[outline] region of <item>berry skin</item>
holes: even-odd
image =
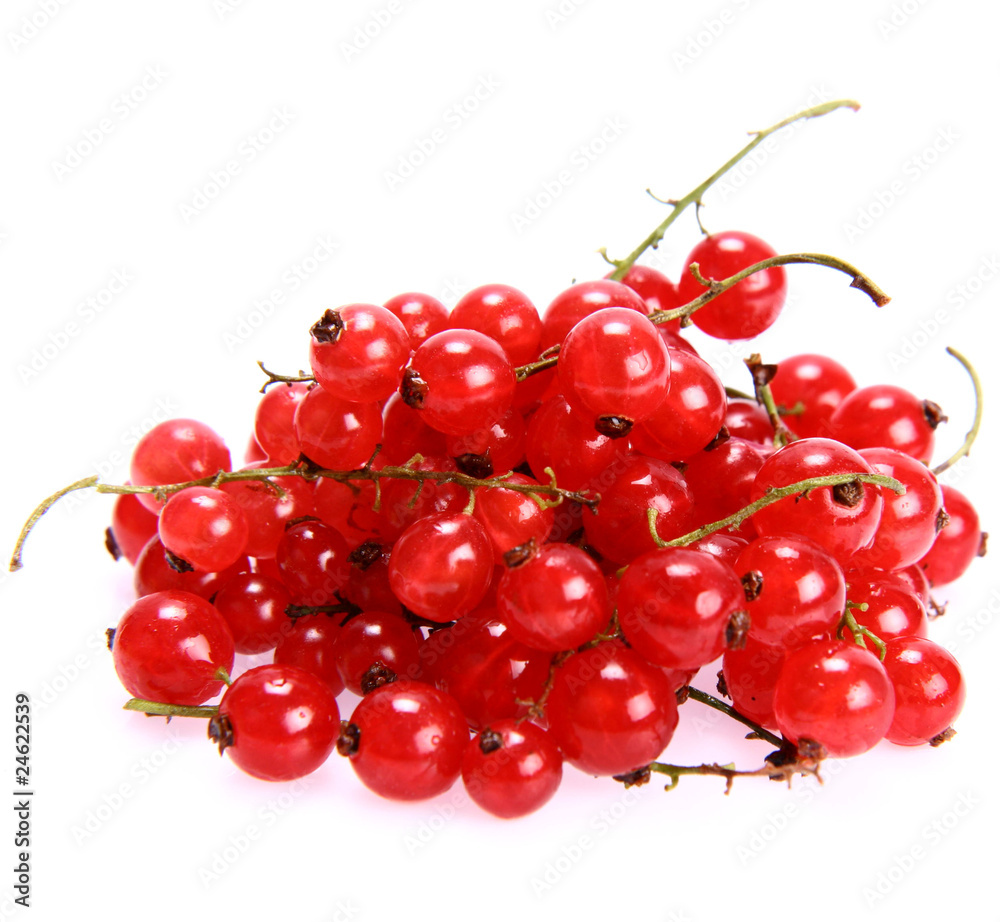
[[[938,424],[946,420],[937,406],[927,401],[921,401],[908,391],[892,385],[880,384],[857,389],[846,396],[830,417],[829,428],[831,436],[856,449],[873,448],[892,448],[908,454],[922,462],[929,463],[934,445],[934,432]]]
[[[551,506],[541,506],[528,494],[502,488],[480,488],[476,493],[476,499],[473,515],[483,526],[491,540],[494,550],[494,563],[503,564],[505,553],[534,539],[539,546],[546,540],[553,528],[555,517],[555,508]],[[519,485],[538,484],[534,479],[521,474],[511,474],[504,482]]]
[[[666,674],[617,641],[604,642],[575,654],[557,668],[545,710],[550,732],[567,761],[591,775],[616,775],[633,771],[656,759],[668,744],[677,725],[678,717],[675,694]]]
[[[327,604],[333,599],[336,592],[344,587],[350,575],[349,547],[342,535],[333,528],[315,520],[307,520],[296,524],[287,529],[279,542],[275,557],[281,576],[295,603],[313,606]]]
[[[884,666],[895,689],[896,705],[893,719],[886,736],[891,742],[901,745],[919,745],[929,741],[950,727],[962,709],[966,694],[965,683],[958,663],[946,649],[924,638],[903,636],[887,642]]]
[[[576,283],[557,295],[544,313],[540,348],[544,350],[563,342],[570,330],[582,319],[597,311],[608,308],[627,308],[647,317],[650,308],[640,295],[627,285],[607,279]]]
[[[471,330],[445,330],[427,339],[415,352],[399,390],[407,405],[420,411],[425,424],[448,435],[463,436],[492,425],[503,417],[512,404],[516,382],[514,368],[500,344],[487,335]]]
[[[643,555],[630,564],[620,582],[617,598],[618,613],[622,629],[632,649],[649,662],[673,669],[691,670],[697,669],[722,655],[726,642],[726,629],[732,616],[747,607],[743,587],[734,572],[724,564],[701,552],[682,548],[662,548]]]
[[[448,327],[448,309],[442,302],[430,295],[416,292],[409,292],[395,296],[385,303],[384,307],[400,319],[409,334],[410,349],[414,350],[428,338]]]
[[[948,485],[942,485],[944,508],[949,517],[947,524],[942,527],[930,549],[917,564],[932,586],[940,586],[953,581],[962,575],[976,557],[985,554],[985,534],[980,529],[979,517],[974,507],[962,493]]]
[[[356,748],[349,754],[352,767],[365,786],[382,797],[399,800],[419,800],[433,797],[448,790],[458,778],[468,736],[466,721],[457,704],[451,696],[424,683],[401,679],[375,690],[360,700],[349,722],[358,730]]]
[[[466,614],[478,605],[485,595],[493,576],[493,546],[485,530],[473,516],[459,513],[427,516],[410,525],[396,541],[390,557],[389,578],[393,591],[403,604],[422,617],[439,622],[451,621]]]
[[[314,490],[302,477],[272,477],[269,482],[251,480],[243,481],[232,481],[221,485],[220,490],[234,500],[242,510],[249,527],[246,549],[248,555],[258,559],[269,559],[273,558],[288,522],[312,514],[314,510]],[[244,470],[257,469],[267,466],[270,462],[248,464]]]
[[[210,722],[209,733],[237,766],[250,775],[268,781],[290,781],[313,772],[324,763],[334,748],[340,729],[339,709],[334,694],[322,680],[294,666],[280,664],[259,666],[246,671],[233,682],[220,701],[218,716]],[[225,735],[231,731],[231,740]]]
[[[652,267],[633,264],[621,281],[642,297],[646,304],[649,313],[672,310],[683,305],[677,286],[666,276]],[[678,333],[680,329],[680,319],[657,325],[661,332],[668,330],[672,333]]]
[[[216,608],[205,600],[190,593],[175,590],[154,593],[140,598],[124,613],[116,629],[112,651],[115,668],[120,680],[131,695],[143,699],[177,705],[198,705],[218,694],[224,685],[219,670],[232,671],[235,653],[233,637],[229,627]]]
[[[786,651],[784,647],[765,644],[755,640],[751,633],[747,638],[744,648],[726,650],[723,656],[723,672],[726,688],[735,708],[742,714],[761,725],[770,728],[777,728],[773,703],[775,687],[784,661]]]
[[[593,422],[598,432],[616,438],[626,435],[634,424],[650,417],[664,401],[670,381],[670,355],[654,325],[638,312],[624,308],[606,308],[587,316],[574,326],[563,342],[557,366],[559,381],[565,398],[575,412]]]
[[[173,494],[164,506],[159,518],[158,533],[166,549],[198,570],[204,572],[217,572],[232,566],[245,552],[249,531],[246,519],[239,504],[223,491],[207,487],[191,487]]]
[[[371,458],[382,437],[382,417],[379,405],[375,402],[359,403],[348,402],[321,387],[314,387],[300,403],[294,416],[294,431],[302,451],[308,458],[321,466],[333,469],[350,469],[359,467]]]
[[[335,696],[340,694],[345,688],[333,655],[335,641],[339,633],[339,615],[332,617],[324,613],[299,617],[293,622],[286,618],[288,629],[282,632],[281,640],[275,649],[273,660],[275,664],[295,666],[321,679],[331,690]]]
[[[410,355],[410,336],[400,319],[386,308],[368,304],[352,304],[333,310],[327,310],[319,321],[311,328],[310,361],[313,372],[320,386],[342,400],[354,403],[370,403],[385,400],[396,390],[402,378],[403,369]]]
[[[158,535],[154,535],[145,546],[137,559],[133,575],[133,583],[136,595],[140,597],[162,591],[178,590],[192,593],[209,601],[227,582],[240,573],[249,572],[251,568],[248,558],[242,557],[222,572],[205,572],[194,570],[181,572],[173,568],[168,562],[165,548]]]
[[[130,483],[139,486],[163,485],[201,479],[222,471],[232,470],[230,454],[223,441],[212,429],[200,422],[188,419],[174,419],[160,423],[143,436],[136,445],[130,462]],[[157,514],[164,504],[149,494],[136,494],[143,507]]]
[[[784,268],[779,266],[753,274],[696,311],[691,317],[694,325],[713,337],[730,340],[752,339],[774,324],[784,303],[787,287]],[[688,270],[692,263],[698,263],[701,274],[707,280],[722,280],[753,264],[778,255],[767,243],[748,233],[737,231],[728,231],[704,237],[689,254],[678,288],[682,303],[689,303],[707,290]]]
[[[876,473],[892,477],[900,481],[907,490],[903,495],[898,495],[887,487],[880,488],[883,499],[883,509],[879,525],[871,544],[858,551],[852,559],[852,565],[890,570],[901,569],[917,562],[930,550],[939,530],[939,518],[944,502],[941,488],[934,474],[921,463],[903,452],[888,448],[866,448],[858,452]]]
[[[777,724],[783,734],[794,743],[807,739],[820,743],[830,757],[841,758],[860,754],[874,747],[886,734],[893,720],[895,697],[892,682],[876,656],[852,642],[815,640],[787,653],[775,688],[774,707]]]
[[[285,632],[291,630],[291,623],[285,611],[292,600],[285,586],[279,580],[256,573],[245,573],[237,576],[225,584],[215,597],[214,604],[229,626],[233,634],[236,652],[249,655],[261,653],[275,648]]]
[[[591,558],[578,548],[568,544],[552,543],[530,551],[528,559],[509,566],[501,578],[497,590],[497,606],[499,617],[508,625],[513,636],[530,647],[547,652],[555,652],[573,648],[589,640],[609,622],[611,615],[611,607],[603,574]]]
[[[528,297],[517,289],[504,284],[489,284],[474,289],[462,297],[452,310],[449,320],[449,326],[454,329],[472,329],[491,337],[501,345],[513,365],[523,365],[538,357],[542,323],[537,310]]]
[[[763,537],[752,542],[739,556],[735,568],[747,588],[747,609],[751,620],[749,636],[762,644],[792,647],[818,635],[831,633],[838,625],[847,597],[843,572],[835,560],[811,540],[791,535]]]
[[[472,800],[485,810],[500,818],[508,819],[526,815],[537,810],[550,800],[558,788],[562,777],[562,756],[547,732],[534,724],[505,720],[496,722],[468,742],[463,757],[461,769],[464,785]]]
[[[787,497],[754,513],[752,522],[760,535],[798,534],[809,538],[824,548],[840,562],[845,563],[857,551],[872,542],[880,521],[883,503],[880,487],[858,483],[852,487],[826,487],[813,490],[805,497]],[[834,440],[813,438],[796,441],[785,446],[766,460],[757,475],[751,493],[751,501],[759,499],[772,487],[783,487],[811,478],[842,473],[874,473],[871,467],[857,452]]]
[[[815,354],[794,355],[779,362],[777,372],[770,383],[771,392],[777,405],[790,410],[800,402],[803,406],[802,413],[783,416],[785,424],[801,438],[814,437],[830,437],[832,433],[829,424],[830,417],[847,395],[856,389],[856,383],[846,368],[827,356]]]
[[[273,466],[287,465],[298,457],[301,450],[294,433],[293,421],[297,407],[309,390],[307,383],[278,383],[268,388],[258,404],[255,416],[254,431],[256,443]]]
[[[113,508],[110,529],[111,536],[118,550],[130,563],[134,565],[147,542],[157,533],[158,518],[143,506],[135,494],[122,494],[117,497]]]
[[[398,676],[419,678],[419,657],[418,638],[411,627],[401,616],[387,612],[367,611],[352,618],[340,628],[333,649],[333,657],[344,685],[354,694],[361,696],[372,689],[365,688],[366,674],[374,667],[380,666]]]

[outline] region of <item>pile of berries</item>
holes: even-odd
[[[857,387],[847,369],[823,355],[796,355],[772,366],[751,360],[754,397],[733,396],[682,334],[682,319],[723,340],[747,340],[773,324],[785,300],[785,269],[772,265],[721,291],[712,284],[777,254],[757,237],[735,231],[705,236],[694,249],[679,286],[653,268],[631,265],[620,276],[573,284],[541,314],[520,290],[493,283],[468,292],[451,312],[425,293],[327,310],[310,331],[310,375],[269,375],[243,469],[233,472],[228,447],[208,426],[184,418],[161,423],[139,442],[108,533],[109,549],[133,563],[137,599],[109,634],[116,669],[137,710],[208,717],[210,738],[243,770],[265,780],[290,780],[316,770],[336,748],[368,788],[387,798],[410,800],[438,796],[461,777],[472,800],[499,817],[521,816],[543,806],[560,784],[563,764],[633,784],[673,767],[656,762],[671,740],[694,673],[721,658],[719,689],[732,706],[697,691],[780,745],[766,765],[805,770],[825,757],[862,754],[884,738],[903,746],[948,738],[966,693],[958,664],[928,633],[929,588],[957,579],[983,547],[973,505],[928,469],[940,408],[895,386]],[[233,675],[235,654],[268,654],[274,661]],[[361,699],[343,722],[337,698],[346,689]],[[686,313],[709,285],[713,298]]]

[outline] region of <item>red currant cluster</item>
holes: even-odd
[[[780,745],[771,769],[864,752],[884,738],[906,745],[942,739],[963,704],[964,684],[954,658],[927,638],[929,586],[956,579],[980,549],[980,528],[971,505],[927,468],[940,409],[895,387],[858,388],[845,368],[823,355],[799,355],[772,367],[750,360],[758,400],[732,396],[667,315],[695,302],[708,284],[777,256],[765,243],[743,232],[708,235],[695,247],[680,287],[652,268],[632,266],[622,277],[573,284],[541,316],[526,295],[506,285],[487,285],[469,292],[452,311],[423,293],[326,311],[310,332],[310,376],[272,376],[257,409],[247,467],[232,473],[228,449],[214,432],[194,420],[169,420],[142,438],[131,461],[131,485],[151,490],[119,496],[110,533],[111,546],[135,564],[136,601],[113,632],[113,661],[138,710],[210,715],[209,734],[240,768],[262,779],[289,780],[313,771],[337,748],[368,787],[387,798],[418,799],[442,793],[461,775],[472,799],[500,817],[520,816],[546,803],[560,783],[563,760],[590,774],[642,781],[668,745],[694,673],[721,657],[720,689],[743,720]],[[776,320],[786,291],[784,268],[773,266],[728,288],[690,316],[699,328],[723,339],[749,339]],[[229,683],[235,655],[272,651],[274,663],[248,669]],[[346,688],[362,699],[342,724],[337,697]],[[198,707],[224,689],[219,706]]]
[[[939,485],[936,475],[967,452],[979,423],[950,462],[928,468],[941,409],[895,386],[857,387],[848,370],[824,355],[797,355],[771,366],[748,358],[753,394],[729,391],[681,332],[689,322],[718,339],[750,340],[777,320],[786,292],[785,264],[820,263],[847,273],[878,304],[888,300],[870,280],[841,260],[815,254],[780,256],[759,238],[735,231],[704,236],[690,255],[679,285],[635,260],[733,161],[674,206],[671,216],[607,278],[571,285],[540,315],[527,296],[504,284],[468,292],[451,312],[425,293],[327,310],[310,331],[310,374],[268,375],[243,469],[235,470],[221,437],[200,422],[179,418],[154,427],[134,449],[128,486],[80,481],[43,503],[21,536],[61,494],[86,487],[117,494],[108,548],[133,563],[137,600],[108,635],[116,670],[139,712],[208,717],[210,738],[244,771],[266,780],[290,780],[316,770],[336,747],[367,787],[385,797],[410,800],[439,795],[462,777],[471,799],[499,817],[521,816],[542,806],[560,785],[563,761],[591,774],[642,784],[652,773],[787,776],[813,771],[825,756],[856,756],[885,739],[905,746],[948,739],[966,693],[958,664],[928,637],[929,587],[954,581],[985,548],[976,512],[959,491]],[[758,771],[659,763],[688,697],[726,712],[777,747]],[[732,705],[689,685],[696,671],[720,659],[719,691]],[[235,655],[271,652],[274,661],[233,675]],[[337,697],[346,689],[361,699],[342,722]],[[837,102],[796,116],[809,117],[850,103]]]

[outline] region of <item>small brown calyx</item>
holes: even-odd
[[[490,449],[488,448],[483,454],[466,453],[453,458],[459,471],[471,477],[478,479],[485,479],[492,476],[494,472]]]
[[[675,691],[676,704],[679,706],[685,703],[690,696],[690,685],[684,685]]]
[[[939,532],[948,525],[950,521],[950,516],[942,506],[938,511],[935,521],[935,533]]]
[[[346,757],[356,753],[358,750],[360,739],[360,729],[356,724],[341,720],[340,734],[336,743],[336,748],[339,755]]]
[[[730,433],[727,426],[723,425],[713,439],[705,446],[704,451],[711,451],[731,438]]]
[[[106,646],[109,651],[113,652],[114,640],[117,628],[110,627],[105,630],[106,640]]]
[[[927,608],[928,617],[933,620],[946,614],[948,602],[940,603],[933,598],[935,597],[929,597]]]
[[[224,753],[225,749],[233,744],[234,740],[234,730],[231,721],[227,715],[214,714],[208,721],[208,738],[218,745],[220,756]]]
[[[480,734],[478,740],[479,747],[483,754],[489,754],[503,748],[503,738],[499,733],[487,727]]]
[[[167,549],[164,549],[164,553],[165,559],[170,568],[179,573],[193,572],[194,568],[191,564],[173,553]]]
[[[643,785],[649,782],[651,778],[651,772],[650,767],[646,766],[623,774],[613,776],[613,780],[623,783],[626,788]]]
[[[108,527],[105,531],[105,547],[116,562],[124,556],[115,538],[112,528]]]
[[[363,675],[360,682],[360,686],[364,696],[381,687],[391,683],[397,681],[398,677],[396,673],[388,667],[382,661],[376,660]]]
[[[941,423],[948,421],[948,417],[943,412],[942,408],[936,403],[926,399],[923,403],[923,410],[925,418],[932,429],[936,429]]]
[[[745,648],[751,622],[750,615],[745,610],[737,610],[731,614],[725,630],[725,641],[727,650],[741,650]]]
[[[748,571],[741,579],[746,600],[751,602],[757,599],[761,592],[764,584],[763,574],[759,571]]]
[[[987,553],[987,545],[989,536],[989,532],[981,531],[980,542],[977,552],[977,557],[985,557]]]
[[[408,366],[404,373],[399,392],[404,403],[414,409],[422,409],[429,388],[426,382],[414,368]]]
[[[796,754],[799,762],[819,762],[823,760],[827,757],[827,752],[824,746],[820,743],[809,738],[801,737],[798,741],[796,747]]]
[[[853,508],[860,504],[864,497],[864,487],[860,480],[854,480],[849,482],[835,485],[831,488],[832,495],[835,502],[847,508]]]
[[[383,556],[383,548],[378,542],[371,540],[367,540],[349,553],[347,560],[354,566],[362,571],[366,570]]]
[[[717,674],[717,685],[716,687],[720,697],[731,698],[725,678],[723,670],[720,669]]]
[[[956,731],[950,726],[929,740],[930,746],[935,748],[952,739],[956,735]]]
[[[627,436],[631,431],[634,425],[633,421],[625,417],[612,415],[599,417],[595,424],[596,431],[610,439],[617,439]]]
[[[765,364],[761,362],[761,358],[759,354],[755,354],[745,361],[746,366],[750,372],[754,382],[755,388],[759,390],[769,385],[777,373],[778,369],[778,364]]]
[[[339,311],[327,309],[322,316],[310,329],[311,336],[319,343],[325,344],[337,342],[345,329],[345,325]]]
[[[523,565],[535,556],[538,548],[535,538],[530,538],[528,542],[510,549],[503,554],[504,563],[509,569],[513,569]]]

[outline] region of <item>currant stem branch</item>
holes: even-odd
[[[102,494],[150,494],[163,502],[172,494],[189,487],[200,486],[216,487],[228,482],[257,481],[271,483],[271,477],[297,476],[312,480],[322,477],[351,485],[355,481],[373,481],[378,494],[382,478],[418,481],[418,488],[428,481],[457,484],[470,490],[502,488],[534,497],[550,497],[542,502],[556,505],[567,500],[595,509],[600,496],[564,489],[556,485],[554,475],[549,484],[523,484],[508,482],[506,474],[485,478],[476,478],[458,471],[422,471],[407,466],[387,465],[378,470],[368,465],[358,469],[341,471],[320,468],[310,462],[300,460],[285,466],[237,471],[221,471],[207,477],[181,483],[141,486],[128,484],[118,485],[100,483],[96,475],[76,482],[48,497],[35,509],[21,530],[10,563],[11,572],[21,569],[23,546],[28,536],[41,517],[62,497],[73,491],[91,488]]]
[[[877,306],[883,306],[891,300],[875,282],[850,263],[837,257],[815,253],[795,253],[779,255],[757,262],[724,279],[708,279],[695,272],[696,276],[706,287],[706,291],[686,304],[668,311],[656,311],[647,318],[655,324],[687,318],[723,293],[756,273],[775,267],[792,264],[803,264],[820,265],[835,269],[851,277],[850,287],[857,288],[870,297]],[[559,350],[557,345],[547,350],[544,357],[515,369],[517,380],[520,381],[557,364]],[[696,269],[696,263],[691,268]]]
[[[218,713],[218,705],[190,706],[177,705],[151,701],[138,698],[131,698],[124,705],[122,709],[141,712],[153,716],[161,716],[172,717],[176,716],[189,717],[211,718]]]
[[[762,497],[723,519],[710,523],[677,538],[665,542],[659,535],[656,526],[658,511],[651,506],[646,512],[651,537],[658,547],[683,547],[728,527],[737,527],[749,516],[771,504],[792,496],[805,496],[813,489],[850,483],[857,481],[891,489],[899,496],[907,491],[900,481],[884,475],[862,473],[858,472],[827,475],[807,479],[781,488],[773,487]]]
[[[315,381],[314,375],[307,375],[302,370],[298,376],[288,376],[275,373],[266,368],[262,361],[258,361],[257,364],[268,377],[268,381],[260,388],[260,393],[265,393],[270,386],[277,383],[288,383],[311,382]]]
[[[796,435],[789,429],[782,419],[769,385],[777,371],[778,365],[766,365],[762,362],[760,354],[754,353],[745,362],[754,382],[755,396],[758,403],[764,407],[774,431],[773,444],[774,448],[780,448],[797,439]]]
[[[753,731],[756,736],[779,748],[785,746],[785,741],[740,713],[736,709],[715,697],[694,687],[688,686],[687,691],[688,697],[717,710],[736,720]]]
[[[782,765],[766,765],[754,770],[738,770],[732,765],[720,765],[716,763],[708,763],[696,766],[682,766],[658,762],[651,763],[648,767],[649,771],[666,775],[671,779],[665,790],[670,791],[674,789],[683,775],[711,775],[724,777],[726,781],[725,794],[729,794],[734,778],[741,777],[765,776],[773,780],[785,780],[790,783],[793,776],[797,774],[813,776],[819,778],[819,763],[811,761],[799,761]]]
[[[854,100],[836,100],[803,110],[761,131],[753,132],[753,139],[737,153],[706,179],[682,198],[668,202],[672,209],[666,218],[625,258],[620,260],[611,259],[604,253],[604,258],[616,268],[609,277],[619,282],[647,249],[656,248],[667,230],[686,208],[692,205],[700,206],[702,197],[711,186],[749,154],[770,135],[797,121],[819,117],[841,108],[849,108],[857,112],[861,105]]]
[[[970,376],[973,385],[975,397],[975,414],[972,427],[968,432],[960,449],[943,463],[932,469],[934,475],[939,475],[960,461],[963,457],[968,456],[978,435],[981,424],[983,412],[983,393],[982,384],[978,374],[968,359],[961,353],[951,347],[946,348],[947,353],[957,359]]]

